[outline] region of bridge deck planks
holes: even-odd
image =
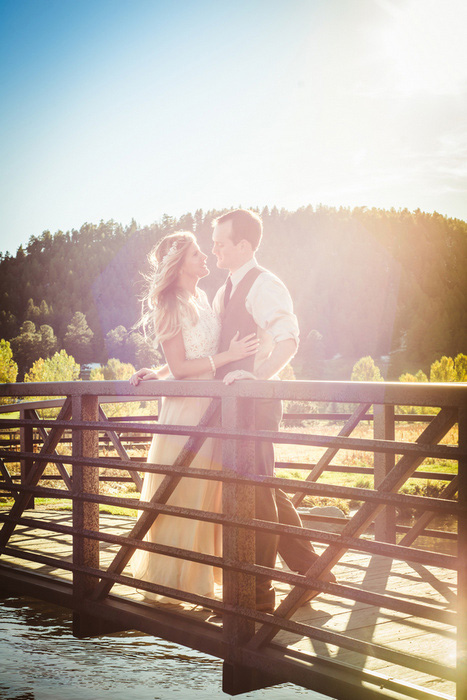
[[[455,665],[455,629],[447,625],[321,593],[312,602],[300,608],[293,616],[293,620],[313,625],[320,629],[338,632],[352,638],[377,644],[389,649],[410,654],[451,667]],[[340,582],[380,593],[392,593],[403,599],[438,606],[442,609],[453,609],[455,604],[456,572],[349,551],[333,570]],[[454,682],[432,676],[376,658],[287,632],[282,630],[275,638],[275,642],[298,650],[347,663],[359,669],[375,671],[404,682],[411,682],[431,690],[455,696]],[[71,561],[71,536],[18,526],[9,543],[14,546]],[[127,534],[134,523],[134,518],[100,514],[101,531],[116,534]],[[71,580],[71,572],[3,555],[2,560],[25,569],[55,576],[67,580]],[[71,512],[37,510],[25,512],[25,517],[34,517],[45,524],[52,522],[71,525]],[[109,564],[118,549],[115,545],[100,543],[101,567]],[[134,589],[116,584],[113,593],[138,602],[143,598]],[[184,605],[184,614],[203,620],[208,619],[210,614],[207,610]],[[286,584],[276,582],[277,599],[284,597],[290,589]],[[124,574],[130,574],[128,566]]]

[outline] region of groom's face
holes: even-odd
[[[230,220],[216,225],[213,230],[213,246],[212,251],[217,259],[217,267],[223,269],[227,269],[232,272],[241,267],[244,263],[244,258],[245,254],[241,245],[232,243],[232,221]]]

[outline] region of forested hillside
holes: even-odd
[[[277,274],[291,290],[300,324],[302,343],[296,362],[297,376],[312,377],[326,376],[325,367],[338,356],[350,362],[368,354],[375,358],[390,355],[388,378],[397,378],[401,372],[429,368],[432,361],[444,354],[452,357],[467,350],[467,223],[421,212],[309,207],[293,211],[263,209],[264,239],[257,260]],[[130,332],[139,314],[138,298],[142,288],[141,272],[147,271],[146,255],[155,243],[164,235],[178,229],[194,230],[204,251],[211,250],[211,220],[222,212],[198,212],[175,219],[165,216],[160,223],[140,229],[135,222],[125,228],[112,221],[83,225],[79,231],[45,233],[31,237],[26,248],[20,247],[15,255],[0,255],[0,337],[10,341],[21,372],[28,370],[34,360],[64,348],[80,362],[103,361],[112,356],[138,365],[155,359],[138,335]],[[213,255],[207,261],[213,273],[201,283],[211,297],[226,275],[216,268]]]

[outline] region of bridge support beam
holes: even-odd
[[[389,440],[393,441],[395,438],[395,426],[394,405],[374,405],[374,435],[375,439]],[[376,541],[391,543],[396,543],[396,510],[394,506],[386,505],[379,514],[375,517],[374,537]],[[374,452],[374,488],[378,489],[380,485],[395,465],[395,459],[394,455],[389,453]]]
[[[458,627],[457,650],[457,700],[467,700],[467,553],[465,545],[467,541],[467,514],[465,510],[459,513],[458,532],[458,559],[459,563],[458,578]],[[459,460],[458,471],[459,484],[458,495],[458,501],[463,504],[467,503],[467,458],[463,457]],[[459,432],[458,443],[460,448],[467,449],[467,406],[463,405],[458,412],[458,428]]]
[[[73,507],[73,563],[79,566],[87,566],[99,569],[99,541],[86,538],[81,534],[84,529],[99,531],[99,503],[86,502],[82,500],[74,500]],[[81,464],[73,466],[73,476],[72,483],[74,499],[81,496],[85,493],[92,494],[99,494],[99,474],[98,469]],[[97,458],[99,454],[98,432],[94,430],[82,430],[72,427],[72,456],[78,458]],[[72,417],[74,421],[98,421],[98,396],[84,395],[72,397]],[[80,602],[88,596],[99,581],[94,576],[77,571],[73,571],[73,596],[76,602]],[[99,634],[98,628],[100,621],[91,616],[79,613],[73,613],[73,635],[80,638]]]
[[[33,453],[33,427],[30,425],[20,427],[20,450],[23,452]],[[20,464],[21,484],[25,484],[33,467],[33,461],[31,457],[22,459]],[[20,410],[20,419],[29,419],[32,417],[31,412],[32,411],[22,408]],[[35,501],[33,494],[29,498],[25,509],[34,509]]]
[[[254,622],[245,618],[225,614],[223,620],[223,634],[229,653],[223,667],[223,691],[231,695],[243,693],[271,685],[264,674],[255,669],[246,667],[239,662],[237,651],[251,639],[255,631]],[[223,577],[223,599],[225,603],[255,610],[255,580],[254,576],[224,568]],[[255,535],[253,530],[223,526],[223,556],[226,563],[234,562],[255,563]],[[254,475],[255,445],[253,441],[231,439],[224,440],[222,457],[224,470],[244,475]],[[225,515],[249,519],[255,517],[255,498],[254,489],[249,485],[223,483],[223,511]],[[254,400],[228,396],[222,400],[222,426],[235,430],[254,429]]]

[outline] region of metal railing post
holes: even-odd
[[[458,560],[459,564],[458,579],[458,616],[457,661],[457,700],[467,700],[467,514],[465,510],[459,513],[458,526]],[[458,500],[464,507],[467,503],[467,457],[459,458],[458,472],[459,484],[458,495]],[[460,406],[458,414],[458,427],[459,435],[458,442],[460,448],[467,449],[467,406]]]
[[[33,427],[29,425],[20,427],[20,448],[21,452],[33,452]],[[33,463],[32,458],[23,458],[20,463],[20,481],[21,485],[24,485],[32,468]],[[20,410],[20,419],[27,419],[31,418],[31,413],[28,409],[22,408]],[[28,500],[27,509],[34,509],[35,505],[35,500],[32,494]]]
[[[74,499],[84,493],[99,494],[99,474],[98,469],[84,465],[75,465],[73,469],[73,527],[75,531],[73,535],[73,563],[82,566],[99,567],[99,541],[83,537],[80,533],[84,529],[99,530],[99,504]],[[74,428],[72,423],[72,456],[79,458],[97,458],[99,453],[98,432],[94,430],[82,430]],[[72,396],[72,421],[98,421],[98,397],[94,395]],[[87,574],[73,571],[73,595],[77,608],[93,589],[97,584],[97,579]],[[95,619],[82,613],[75,612],[73,616],[73,635],[79,637],[92,635],[95,628]]]
[[[238,663],[236,649],[243,646],[254,635],[255,627],[253,621],[227,613],[223,619],[223,635],[229,650],[223,669],[223,688],[225,693],[236,694],[252,690],[254,686],[252,671]],[[243,528],[223,526],[223,558],[225,562],[255,563],[255,538],[254,531]],[[224,568],[223,575],[223,599],[225,603],[255,610],[255,580],[254,576]],[[255,445],[252,441],[225,439],[222,445],[222,453],[223,469],[240,474],[254,474]],[[237,483],[229,484],[223,483],[223,514],[243,518],[253,518],[255,513],[255,500],[254,489],[250,486]],[[254,426],[254,404],[252,400],[229,397],[222,399],[222,427],[236,430],[247,427],[251,430]]]
[[[390,440],[395,440],[395,430],[394,405],[374,405],[374,436],[377,439]],[[381,512],[375,517],[374,532],[374,536],[375,540],[383,542],[392,543],[396,543],[396,511],[394,506],[385,506]],[[395,465],[395,456],[392,454],[388,454],[380,452],[374,452],[374,487],[376,490]]]

